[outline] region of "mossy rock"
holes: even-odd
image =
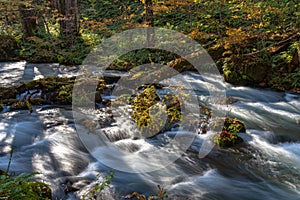
[[[65,78],[52,76],[46,78],[22,83],[16,86],[6,87],[0,87],[0,104],[5,105],[11,106],[11,110],[17,110],[28,109],[32,112],[32,105],[55,104],[63,105],[67,105],[72,104],[72,97],[73,87],[75,83],[75,77]],[[100,92],[107,88],[105,81],[102,79],[94,78],[90,78],[80,83],[82,86],[78,87],[83,91],[76,91],[84,94],[92,86],[94,87],[96,83],[95,100],[98,103],[102,103]],[[41,91],[41,98],[31,98],[29,93],[29,98],[20,100],[16,100],[16,96],[23,93],[30,91],[31,90]],[[90,99],[87,99],[89,95],[85,95],[87,96],[82,96],[82,100],[88,101]]]
[[[160,89],[164,86],[156,84],[151,85],[143,85],[136,90],[140,91],[132,98],[131,98],[130,102],[133,112],[131,116],[135,121],[138,127],[142,129],[144,134],[148,135],[148,132],[159,133],[163,131],[169,130],[174,124],[178,123],[181,119],[181,112],[179,99],[175,96],[171,94],[167,94],[161,97],[157,94],[157,89]]]
[[[266,76],[268,75],[269,67],[265,67],[269,64],[264,63],[260,63],[254,66],[248,66],[246,69],[246,73],[245,75],[251,79],[256,84],[263,82],[266,80]]]
[[[3,107],[3,105],[10,106],[15,103],[19,101],[20,100],[14,99],[4,99],[2,100],[1,101]]]
[[[235,133],[232,133],[224,130],[220,133],[217,133],[214,137],[214,141],[218,146],[226,148],[231,147],[232,147],[241,143],[243,143],[243,139]]]
[[[17,87],[14,86],[10,87],[0,87],[0,100],[3,99],[1,100],[6,99],[15,99],[16,97],[16,95],[20,92],[15,88]]]
[[[23,99],[19,101],[13,104],[12,103],[11,110],[27,110],[27,109],[31,112],[33,111],[32,106],[32,105],[29,101],[28,99]]]
[[[226,118],[224,124],[223,128],[221,132],[216,134],[213,138],[214,141],[218,146],[228,148],[228,147],[232,147],[239,144],[243,143],[243,139],[239,136],[238,137],[237,133],[242,132],[246,132],[246,130],[243,122],[235,118]]]
[[[257,86],[265,82],[268,77],[268,74],[270,74],[270,64],[266,62],[262,61],[257,57],[243,57],[235,55],[231,55],[230,57],[224,59],[222,70],[226,81],[235,85],[244,85]]]
[[[242,132],[246,132],[246,129],[244,123],[236,118],[231,118],[227,117],[225,120],[223,130],[234,133]]]
[[[143,88],[141,93],[138,94],[130,101],[133,112],[132,117],[136,122],[139,127],[147,126],[151,123],[150,116],[150,107],[151,107],[157,103],[160,99],[158,95],[154,86],[150,86],[146,88]]]
[[[225,80],[227,82],[231,83],[235,85],[244,85],[247,83],[246,78],[243,74],[240,74],[240,70],[241,71],[239,67],[236,67],[240,65],[239,62],[238,58],[236,56],[232,55],[231,57],[225,58],[223,64],[222,69]]]
[[[40,98],[30,98],[29,101],[32,105],[41,105],[45,104],[45,103],[44,99]]]

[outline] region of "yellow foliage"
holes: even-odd
[[[225,43],[225,49],[230,49],[232,45],[239,45],[243,44],[245,39],[250,36],[249,34],[245,32],[240,28],[230,28],[226,30],[227,37]]]

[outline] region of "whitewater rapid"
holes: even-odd
[[[300,95],[255,88],[243,87],[234,87],[221,81],[216,82],[226,88],[226,95],[232,98],[233,104],[218,106],[219,111],[224,111],[227,115],[241,119],[245,123],[247,132],[238,134],[244,139],[245,143],[237,147],[226,149],[215,147],[203,158],[199,157],[201,147],[208,136],[202,135],[196,135],[188,149],[177,160],[166,165],[158,160],[148,160],[152,165],[157,167],[156,171],[133,173],[115,170],[104,163],[114,163],[121,155],[116,156],[113,152],[101,147],[98,149],[107,160],[98,160],[94,158],[80,139],[73,117],[72,107],[51,105],[41,106],[35,106],[32,115],[27,111],[9,111],[5,110],[0,113],[0,169],[6,169],[12,147],[16,148],[13,155],[10,171],[16,174],[34,172],[40,172],[38,177],[51,186],[54,199],[78,199],[90,189],[95,183],[98,173],[102,174],[101,178],[111,170],[116,171],[110,189],[105,189],[98,199],[123,199],[128,194],[135,191],[148,195],[157,194],[157,185],[161,185],[166,191],[170,199],[210,200],[215,199],[245,199],[254,200],[269,199],[279,200],[283,199],[296,200],[300,197]],[[152,138],[135,138],[132,132],[130,122],[120,117],[113,123],[102,130],[108,137],[113,145],[124,152],[124,158],[122,162],[138,169],[139,156],[155,150],[165,143],[169,143],[176,134],[180,134],[184,137],[191,133],[170,131],[158,135]],[[2,85],[14,84],[18,82],[50,75],[59,75],[58,67],[45,69],[41,66],[29,66],[24,76],[25,62],[4,65],[1,69],[0,74]],[[205,90],[206,84],[200,75],[190,72],[182,74],[192,87],[198,89],[194,92],[199,100],[206,101],[209,97],[209,93]],[[78,191],[71,193],[65,193],[64,188],[69,180]],[[107,118],[107,110],[103,109],[95,110],[95,115],[102,119]],[[115,98],[109,95],[102,97],[108,99]],[[215,82],[214,77],[207,81]]]

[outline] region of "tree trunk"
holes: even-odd
[[[145,0],[146,14],[146,22],[148,26],[153,27],[154,23],[153,14],[153,4],[152,0]]]
[[[70,42],[73,43],[75,39],[75,37],[79,35],[79,13],[78,4],[77,0],[57,0],[57,8],[61,16],[60,21],[59,19],[60,29],[60,34]]]
[[[26,38],[34,36],[34,34],[38,29],[37,19],[33,5],[27,5],[23,3],[20,3],[19,7],[20,19],[22,25],[23,33],[23,37]]]

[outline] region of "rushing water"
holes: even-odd
[[[278,200],[283,199],[296,200],[300,198],[300,95],[246,87],[233,87],[226,83],[226,94],[232,97],[234,103],[222,108],[230,115],[245,121],[247,132],[239,135],[244,139],[245,143],[234,148],[223,149],[216,147],[204,158],[198,158],[199,149],[205,139],[203,135],[196,136],[192,144],[179,159],[164,168],[160,162],[155,163],[159,170],[145,173],[132,173],[115,171],[112,188],[104,191],[99,199],[122,199],[128,194],[135,191],[148,195],[156,194],[158,183],[166,190],[170,199],[189,199],[194,200],[205,199],[209,200],[216,199],[246,199],[253,200],[270,199]],[[54,199],[75,199],[84,194],[94,184],[98,173],[105,174],[112,169],[92,157],[80,140],[76,131],[71,107],[67,106],[60,107],[50,106],[35,106],[32,115],[27,111],[13,111],[0,113],[0,169],[6,169],[11,148],[16,147],[12,160],[11,172],[19,173],[36,171],[42,173],[38,176],[52,187]],[[168,138],[172,138],[173,132],[167,132],[150,139],[139,139],[132,137],[130,126],[127,121],[119,117],[113,125],[103,128],[105,133],[116,146],[133,155],[149,151],[156,148],[160,143]],[[0,77],[2,86],[50,75],[68,75],[71,69],[60,70],[57,66],[30,65],[26,67],[26,62],[1,64]],[[184,77],[193,87],[202,88],[206,86],[199,75],[185,72]],[[65,194],[64,187],[68,181],[74,182],[73,187],[79,188],[78,192]],[[101,108],[96,112],[100,118],[106,119],[107,110]],[[105,159],[111,160],[116,159],[111,151]],[[200,92],[196,92],[200,99],[207,95]],[[132,158],[126,156],[127,162],[135,162]]]

